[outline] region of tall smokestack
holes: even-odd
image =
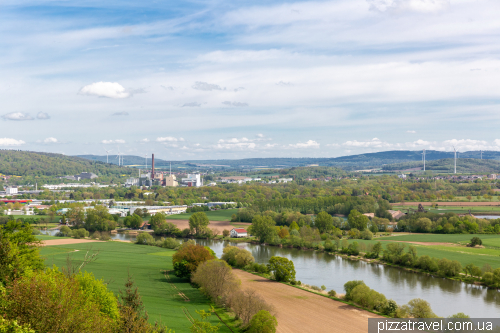
[[[151,179],[154,179],[155,172],[154,171],[154,154],[152,154],[152,170]]]

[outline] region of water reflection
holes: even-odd
[[[293,260],[297,272],[296,276],[301,282],[318,286],[325,285],[328,290],[333,289],[340,293],[343,293],[343,283],[352,280],[362,280],[370,287],[386,295],[387,299],[393,299],[399,304],[404,304],[414,298],[421,298],[429,301],[434,311],[441,316],[448,316],[459,312],[463,312],[477,318],[498,317],[500,313],[500,292],[459,282],[435,277],[425,274],[414,273],[398,268],[387,266],[370,264],[363,261],[353,261],[324,253],[316,252],[241,243],[237,246],[243,247],[250,251],[258,263],[266,263],[270,257],[276,255],[286,257]],[[197,243],[210,246],[218,255],[222,254],[223,247],[229,245],[236,245],[228,242],[209,242],[201,240]]]
[[[393,299],[399,304],[404,304],[414,298],[421,298],[427,300],[436,314],[445,317],[462,311],[474,318],[498,318],[500,313],[500,293],[495,290],[422,274],[409,272],[405,270],[389,266],[370,264],[363,261],[353,261],[325,253],[319,253],[312,251],[303,251],[296,249],[263,246],[245,243],[237,243],[208,240],[196,240],[200,244],[212,248],[219,258],[222,254],[224,247],[230,245],[237,246],[249,250],[255,258],[257,263],[267,263],[271,256],[282,256],[293,260],[296,270],[296,278],[303,283],[319,286],[325,285],[328,290],[334,289],[339,293],[343,293],[343,284],[351,280],[362,280],[371,288],[386,295],[387,299]],[[120,233],[111,235],[113,239],[135,241],[136,235]],[[49,231],[49,234],[55,234],[55,232]]]

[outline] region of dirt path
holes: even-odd
[[[305,333],[319,333],[323,332],[336,333],[343,333],[347,332],[352,333],[366,333],[368,326],[368,318],[379,318],[379,316],[333,300],[296,288],[262,278],[258,276],[239,270],[235,269],[234,272],[242,280],[242,287],[256,290],[268,302],[275,307],[278,322],[277,333],[294,333],[298,332]]]
[[[84,243],[101,242],[97,240],[81,239],[75,239],[69,238],[67,239],[61,239],[47,240],[43,240],[42,242],[42,246],[59,245],[77,244],[82,243]]]
[[[230,230],[234,228],[234,226],[228,221],[211,221],[207,228],[216,229],[220,234],[224,229]],[[182,230],[186,228],[189,228],[189,220],[180,220],[168,219],[167,222],[170,222],[174,224],[180,229]],[[234,222],[235,224],[240,225],[251,225],[251,223],[238,222]]]

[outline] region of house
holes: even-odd
[[[230,231],[230,235],[233,239],[234,238],[248,237],[248,234],[246,230],[242,228],[234,228]]]

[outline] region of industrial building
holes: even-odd
[[[188,173],[187,178],[182,178],[182,184],[187,186],[190,187],[199,187],[203,186],[203,183],[200,174],[189,174]]]
[[[139,169],[139,178],[128,178],[125,183],[125,187],[138,186],[144,186],[148,187],[153,186],[170,186],[174,187],[179,186],[175,175],[170,174],[169,176],[165,176],[162,172],[155,172],[154,154],[152,154],[152,167],[150,172],[143,173],[141,174]]]

